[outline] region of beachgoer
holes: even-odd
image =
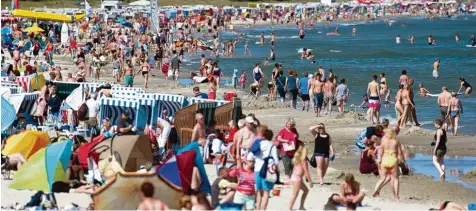
[[[341,114],[345,112],[345,105],[349,96],[349,90],[346,84],[345,85],[345,80],[344,78],[340,80],[340,84],[337,86],[335,91],[336,93],[336,98],[339,111]]]
[[[173,52],[174,55],[172,59],[171,60],[171,68],[169,69],[168,76],[172,76],[172,79],[178,81],[180,73],[180,64],[182,63],[178,56],[176,52]]]
[[[450,119],[451,126],[452,130],[452,135],[456,136],[459,124],[460,115],[463,114],[463,106],[461,101],[456,97],[457,95],[457,93],[456,92],[452,92],[451,95],[452,96],[449,102],[448,108],[447,115],[446,119]]]
[[[252,55],[250,49],[249,51],[248,41],[246,41],[244,46],[245,50],[244,53],[245,57],[247,54],[251,56]]]
[[[204,114],[198,113],[195,116],[196,121],[196,125],[194,126],[191,138],[192,141],[194,141],[198,142],[199,145],[203,147],[206,143],[206,132],[205,119],[203,115]],[[203,151],[202,154],[203,156],[203,153],[206,151]]]
[[[457,92],[457,93],[461,93],[460,92],[463,88],[464,86],[465,92],[466,95],[470,95],[472,91],[472,86],[466,81],[464,77],[461,77],[459,78],[460,82],[460,87]]]
[[[330,115],[332,112],[332,107],[335,99],[336,87],[333,82],[335,78],[331,77],[327,79],[324,84],[324,103],[327,105],[328,109],[326,113]]]
[[[256,194],[256,198],[257,210],[266,210],[270,196],[270,191],[274,189],[274,184],[265,180],[266,179],[260,176],[260,172],[264,164],[266,158],[270,157],[274,160],[276,164],[279,160],[277,147],[273,143],[271,140],[274,138],[272,130],[266,129],[263,133],[263,138],[259,143],[259,151],[257,155],[255,155],[255,162],[254,169],[256,188],[257,193]],[[267,169],[270,171],[277,173],[275,169]]]
[[[356,181],[355,182],[354,175],[350,173],[346,173],[344,176],[344,182],[341,183],[340,187],[340,191],[341,203],[348,206],[350,204],[358,205],[361,204],[365,196],[365,193],[361,192],[360,189],[360,183]]]
[[[56,86],[52,85],[50,89],[50,94],[48,100],[48,106],[49,116],[50,114],[53,118],[54,119],[59,120],[59,113],[61,106],[62,103],[60,98],[57,94],[57,90]]]
[[[281,146],[281,155],[282,153],[281,159],[283,163],[283,165],[285,169],[285,175],[290,176],[291,176],[293,167],[292,159],[294,156],[295,152],[298,147],[298,143],[299,135],[297,130],[295,121],[289,118],[286,122],[285,127],[280,130],[277,137],[277,141],[279,141],[279,145]]]
[[[191,197],[187,195],[184,195],[180,200],[179,202],[181,207],[181,209],[182,211],[191,210],[193,205],[192,204]]]
[[[135,132],[133,131],[134,125],[132,124],[133,120],[129,118],[130,114],[128,110],[124,110],[122,113],[121,117],[117,122],[117,132],[123,135],[135,135]]]
[[[396,44],[400,44],[401,42],[400,35],[397,35],[396,38]]]
[[[357,30],[355,24],[352,29],[352,36],[356,36],[356,34]]]
[[[326,131],[323,123],[319,123],[318,125],[309,127],[309,131],[315,140],[314,151],[313,156],[315,157],[317,165],[317,181],[320,185],[324,185],[324,177],[327,171],[329,164],[329,159],[334,160],[334,150],[332,144],[332,140],[330,136]]]
[[[260,45],[263,46],[265,41],[264,40],[264,32],[261,32],[260,37]]]
[[[276,38],[274,33],[272,31],[271,34],[271,38],[270,42],[272,46],[274,46],[276,42]]]
[[[133,87],[134,77],[134,72],[132,64],[130,60],[128,60],[127,63],[127,65],[124,70],[124,76],[123,74],[124,80],[126,87]]]
[[[217,84],[214,77],[209,77],[208,88],[209,93],[208,94],[208,99],[214,99],[212,100],[216,99],[217,85]]]
[[[195,98],[208,99],[208,95],[206,93],[202,93],[200,92],[200,88],[197,86],[193,88],[193,94]]]
[[[430,92],[424,87],[423,83],[421,83],[419,84],[420,96],[423,97],[427,97]]]
[[[398,155],[401,154],[400,142],[396,139],[396,135],[394,130],[390,129],[385,129],[384,133],[385,133],[384,139],[382,139],[378,152],[377,161],[380,165],[379,168],[379,172],[380,178],[376,185],[374,190],[373,197],[379,196],[381,190],[385,184],[385,180],[389,174],[391,179],[390,183],[393,191],[394,199],[399,200],[399,180],[398,176],[399,172],[398,165],[399,161],[398,159]]]
[[[304,29],[302,27],[299,32],[299,36],[301,40],[304,39],[305,35]]]
[[[460,41],[460,37],[458,33],[456,34],[455,35],[455,41],[458,42]]]
[[[253,75],[254,81],[260,83],[261,83],[263,79],[264,81],[265,76],[260,66],[260,64],[258,61],[255,65],[255,68],[253,70]]]
[[[237,177],[238,183],[234,197],[233,202],[236,204],[240,204],[244,205],[245,210],[255,210],[255,197],[256,192],[255,187],[256,180],[255,182],[254,165],[254,158],[252,153],[247,155],[244,163],[238,163],[236,169],[230,171],[229,175],[232,177]]]
[[[309,192],[309,190],[305,184],[303,178],[306,177],[307,181],[312,189],[313,185],[312,180],[309,173],[307,161],[307,151],[305,146],[300,146],[296,152],[293,159],[293,164],[294,166],[291,177],[291,183],[293,187],[293,194],[291,198],[290,204],[288,209],[293,211],[293,207],[298,195],[300,190],[302,190],[302,194],[300,203],[299,210],[305,210],[304,206],[306,198]]]
[[[385,73],[380,73],[380,94],[384,95],[387,91],[388,88],[385,76]]]
[[[404,85],[408,83],[408,79],[407,72],[406,70],[402,70],[401,75],[399,79],[399,84],[400,84]]]
[[[367,93],[369,97],[370,120],[370,121],[375,124],[374,117],[374,115],[377,120],[377,124],[381,123],[380,122],[380,115],[381,97],[379,91],[379,85],[376,81],[377,79],[377,75],[373,75],[371,80],[373,81],[368,84]]]
[[[240,84],[242,89],[245,89],[246,79],[246,71],[244,70],[242,70],[242,72],[240,76]]]
[[[304,110],[309,111],[310,103],[309,104],[310,99],[309,95],[309,91],[308,86],[309,88],[309,82],[308,73],[304,73],[304,78],[303,76],[300,80],[299,78],[298,84],[300,97],[303,102],[303,106],[302,108],[303,112]]]
[[[288,72],[289,76],[286,78],[285,85],[285,90],[291,94],[292,100],[292,108],[296,110],[297,102],[298,87],[299,87],[297,76],[296,78],[295,73],[293,70],[288,70]]]
[[[222,204],[228,202],[232,202],[235,194],[235,190],[237,189],[237,184],[229,181],[230,179],[230,173],[229,175],[230,170],[226,167],[221,167],[218,171],[218,178],[212,183],[211,188],[211,205],[216,208],[219,204]]]
[[[448,114],[448,109],[449,103],[452,97],[451,95],[452,94],[447,91],[447,87],[443,85],[442,90],[442,91],[439,95],[437,100],[437,104],[440,110],[440,118],[443,122],[443,127],[446,131],[448,127],[446,123],[450,120],[447,118]]]
[[[314,100],[314,107],[317,118],[318,116],[319,118],[320,114],[324,99],[323,90],[324,83],[321,82],[320,77],[321,79],[321,75],[320,73],[316,73],[313,81],[312,81],[309,86],[313,90]]]
[[[445,201],[445,202],[441,204],[439,209],[436,210],[442,210],[440,211],[447,210],[457,211],[456,210],[462,211],[466,211],[467,209],[463,206],[459,204],[449,201]]]
[[[240,129],[235,135],[234,145],[236,150],[235,159],[237,162],[241,162],[241,160],[244,160],[249,153],[249,150],[255,139],[256,133],[256,128],[258,124],[255,118],[251,116],[247,116],[245,119],[245,127]]]
[[[278,75],[276,79],[277,91],[281,99],[281,102],[283,102],[285,101],[286,93],[285,85],[287,78],[284,76],[282,75],[284,74],[282,70],[279,70],[278,73]]]
[[[88,113],[86,117],[88,118],[86,122],[87,127],[88,129],[95,128],[96,128],[98,124],[97,120],[97,116],[99,112],[99,105],[96,99],[97,95],[96,93],[92,93],[89,95],[89,99],[85,102],[88,108]]]
[[[440,59],[436,59],[436,60],[433,64],[433,70],[432,74],[434,79],[438,79],[439,75],[439,69],[440,63]]]
[[[376,151],[375,144],[378,140],[377,136],[373,135],[370,140],[366,141],[365,144],[365,149],[362,151],[360,161],[359,169],[360,173],[365,174],[369,174],[374,173],[372,174],[378,175],[378,167],[375,161],[376,159]]]
[[[445,177],[445,171],[446,167],[444,163],[444,155],[446,154],[447,150],[446,144],[447,142],[447,136],[446,132],[443,128],[443,121],[439,119],[438,119],[434,121],[434,125],[437,130],[434,136],[434,142],[432,145],[434,144],[433,155],[433,163],[440,174],[440,179],[444,179]]]
[[[408,85],[404,85],[400,96],[401,98],[401,104],[403,108],[403,112],[400,121],[400,127],[406,128],[406,122],[408,117],[410,117],[412,111],[412,107],[415,107],[410,97],[410,89],[411,89]]]

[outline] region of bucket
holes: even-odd
[[[273,195],[274,196],[280,196],[280,191],[282,190],[278,189],[273,189],[273,193],[272,191]]]

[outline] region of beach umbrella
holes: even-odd
[[[24,189],[42,191],[49,194],[52,190],[53,182],[60,181],[66,182],[67,180],[65,173],[69,165],[72,152],[72,141],[68,139],[68,141],[52,144],[38,151],[27,160],[29,161],[20,167],[20,168],[14,176],[9,188],[16,189]]]
[[[194,150],[186,151],[179,155],[175,155],[168,159],[162,164],[158,167],[156,173],[163,178],[167,180],[177,186],[181,187],[181,188],[185,194],[189,194],[192,179],[193,169],[196,166],[195,163],[196,152]]]
[[[171,210],[176,210],[180,209],[179,201],[184,195],[180,188],[170,183],[158,176],[153,172],[144,173],[128,172],[124,173],[120,172],[107,181],[105,185],[95,191],[92,195],[93,200],[96,210],[136,210],[143,199],[140,188],[144,182],[150,182],[154,187],[154,194],[153,198],[159,199],[167,205]]]
[[[12,104],[6,99],[2,96],[1,109],[2,113],[1,114],[1,130],[2,132],[5,130],[15,121],[16,117],[16,113],[14,108]]]
[[[2,154],[7,155],[16,153],[20,153],[27,159],[41,149],[46,147],[50,142],[49,136],[44,132],[28,130],[18,134],[12,135],[6,140],[6,144],[4,149],[2,150]]]
[[[30,75],[31,79],[30,80],[31,90],[41,90],[46,84],[46,80],[44,76],[44,74],[40,74],[37,73]]]
[[[195,167],[197,167],[198,168],[201,180],[200,190],[206,193],[211,194],[211,188],[206,171],[205,170],[203,159],[202,159],[200,151],[200,147],[197,142],[191,142],[185,146],[177,152],[177,155],[180,155],[188,151],[195,151],[195,156],[194,161]]]
[[[41,28],[37,26],[37,23],[34,23],[33,26],[27,28],[23,30],[24,32],[31,33],[43,32],[45,31]]]

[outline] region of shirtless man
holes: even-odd
[[[335,90],[335,86],[333,82],[333,77],[329,77],[324,84],[324,100],[328,107],[328,112],[326,113],[330,115],[332,111],[332,104],[334,100]]]
[[[251,116],[247,116],[245,119],[245,127],[241,128],[236,134],[234,138],[234,142],[236,145],[235,150],[236,148],[236,155],[235,159],[237,162],[241,162],[241,160],[245,159],[247,155],[249,152],[249,150],[255,139],[256,133],[257,121]]]
[[[305,33],[303,28],[301,28],[299,34],[299,36],[301,40],[304,39],[305,35]]]
[[[367,93],[369,97],[370,120],[370,121],[375,124],[374,119],[374,114],[375,116],[379,125],[380,121],[379,119],[380,115],[380,105],[381,99],[380,94],[379,85],[377,81],[377,75],[372,75],[372,80],[368,85]]]
[[[264,40],[264,32],[261,32],[260,39],[260,45],[263,46],[265,41]]]
[[[452,97],[451,95],[452,94],[447,91],[447,87],[443,86],[445,87],[442,87],[442,91],[437,100],[437,104],[440,110],[440,117],[443,122],[443,127],[447,132],[448,126],[447,124],[448,120],[447,118],[448,114],[448,109],[449,103]]]
[[[195,117],[196,121],[196,124],[193,129],[192,134],[191,140],[194,141],[195,141],[202,147],[200,147],[202,155],[202,157],[208,157],[207,155],[207,151],[209,150],[205,150],[209,147],[205,147],[206,143],[206,129],[204,116],[200,113],[197,113]]]
[[[321,79],[321,75],[320,73],[316,73],[314,80],[310,81],[309,84],[310,87],[314,96],[314,106],[315,112],[317,117],[321,116],[320,115],[321,108],[324,100],[323,99],[323,88],[324,84],[321,82],[320,77]]]
[[[437,79],[439,75],[438,74],[440,62],[440,59],[436,59],[436,60],[433,64],[433,72],[432,72],[434,79]]]
[[[276,40],[275,36],[273,32],[271,32],[271,41],[270,42],[272,46],[274,46],[276,42]]]

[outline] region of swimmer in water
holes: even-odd
[[[429,35],[427,41],[428,39],[428,44],[431,45],[432,45],[432,41],[433,41],[432,35]]]
[[[276,38],[273,32],[271,32],[271,41],[270,42],[272,46],[274,46],[276,42]]]
[[[264,32],[261,32],[260,39],[260,45],[263,46],[264,44]]]
[[[248,55],[247,54],[251,56],[251,53],[248,46],[248,41],[246,41],[245,44],[244,48],[245,46],[245,50],[244,55]]]
[[[352,32],[352,36],[356,36],[356,30],[357,32],[356,26],[353,26]]]
[[[422,83],[419,84],[420,96],[423,97],[427,97],[430,92],[426,89]]]
[[[455,41],[458,42],[460,41],[460,37],[458,33],[455,35]]]
[[[411,36],[410,39],[408,39],[412,45],[413,43],[414,45],[414,36]]]
[[[435,80],[436,79],[437,79],[439,75],[439,71],[440,59],[436,59],[436,60],[433,64],[433,69],[434,69],[432,73],[432,74]]]
[[[305,35],[304,29],[301,28],[299,34],[299,36],[301,40],[304,39]]]
[[[401,43],[400,36],[401,35],[397,35],[396,38],[396,44],[400,44]]]
[[[337,26],[335,30],[335,34],[338,35],[339,35],[339,26]]]

